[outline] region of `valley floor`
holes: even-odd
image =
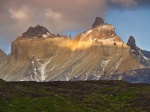
[[[146,84],[133,84],[121,81],[93,81],[79,82],[81,81],[75,82],[39,82],[41,83],[33,82],[7,82],[0,80],[0,112],[132,112],[149,112],[150,110],[150,85]]]

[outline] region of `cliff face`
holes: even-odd
[[[12,47],[11,56],[13,59],[17,61],[18,60],[22,61],[25,60],[30,60],[34,55],[36,58],[40,58],[40,59],[44,58],[48,58],[52,56],[56,49],[59,45],[64,39],[64,37],[60,38],[61,37],[56,37],[55,39],[51,38],[46,38],[48,39],[41,38],[35,39],[31,38],[25,39],[19,38],[12,43]]]
[[[92,29],[84,32],[76,36],[73,40],[66,37],[61,36],[51,35],[43,36],[47,32],[51,33],[43,27],[38,28],[36,27],[31,27],[32,31],[39,31],[33,35],[33,37],[28,36],[24,36],[25,34],[30,36],[30,27],[22,36],[17,38],[12,44],[12,50],[11,54],[9,58],[9,64],[3,68],[0,72],[0,77],[5,80],[12,81],[59,81],[82,80],[103,80],[105,79],[126,80],[125,76],[128,76],[128,72],[132,70],[144,68],[144,65],[134,59],[136,58],[131,55],[131,48],[124,43],[116,34],[113,26],[109,24],[100,24]],[[133,75],[130,74],[129,77]]]
[[[14,79],[21,80],[49,81],[51,80],[55,81],[60,80],[64,81],[73,80],[89,80],[94,77],[94,79],[99,79],[105,74],[111,74],[110,76],[115,73],[122,73],[125,71],[140,68],[142,65],[134,60],[134,59],[130,54],[130,49],[126,44],[122,42],[117,42],[114,46],[114,41],[108,40],[101,40],[102,43],[92,43],[89,41],[81,41],[83,40],[76,41],[65,38],[57,38],[53,39],[49,38],[48,39],[42,40],[33,40],[33,45],[38,45],[34,48],[30,47],[28,46],[33,46],[31,44],[32,40],[28,40],[27,44],[23,42],[21,43],[22,40],[17,41],[19,46],[17,47],[21,50],[19,52],[18,50],[18,55],[14,56],[12,55],[14,59],[17,64],[21,64],[24,62],[28,63],[27,65],[26,72],[23,77],[25,77],[21,79],[17,79],[18,76],[13,76]],[[12,77],[9,77],[5,80],[12,80]],[[27,56],[27,53],[21,53],[27,51],[29,54]],[[20,48],[26,48],[26,50],[23,50]],[[45,46],[47,42],[48,46]],[[48,48],[45,51],[44,48]],[[38,50],[35,52],[36,48]],[[33,54],[31,54],[28,52],[31,52]],[[24,46],[27,45],[28,47]],[[22,71],[22,69],[19,70]]]

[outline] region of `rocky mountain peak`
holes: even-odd
[[[136,42],[133,36],[130,36],[129,41],[128,39],[127,45],[130,46],[131,50],[131,55],[139,62],[146,66],[150,66],[150,52],[143,50],[136,46]]]
[[[127,45],[131,47],[131,49],[136,50],[137,50],[136,42],[133,36],[130,36],[128,40]]]
[[[92,26],[92,28],[96,28],[96,27],[104,24],[104,20],[100,17],[96,17],[95,21]]]
[[[93,28],[82,33],[82,34],[80,38],[80,39],[84,41],[90,41],[92,43],[98,43],[102,41],[100,40],[112,41],[123,42],[119,36],[117,36],[116,32],[115,34],[115,29],[113,25],[111,24],[105,24],[103,19],[100,17],[96,17],[95,21],[92,27]]]
[[[44,26],[36,25],[38,26],[32,27],[30,26],[28,30],[24,33],[23,33],[21,37],[26,38],[26,37],[31,38],[43,38],[44,37],[45,38],[52,35]]]

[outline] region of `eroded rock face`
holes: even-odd
[[[37,58],[41,59],[43,58],[47,58],[51,57],[59,45],[64,39],[66,37],[59,38],[61,37],[57,37],[53,38],[39,38],[35,39],[31,38],[25,39],[17,39],[14,41],[13,42],[11,48],[12,46],[11,57],[12,59],[17,61],[21,61],[30,60],[34,55]]]
[[[92,26],[92,28],[95,28],[99,26],[104,24],[104,20],[100,17],[96,17],[95,21]]]

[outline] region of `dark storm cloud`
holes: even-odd
[[[150,6],[150,0],[137,0],[138,5],[141,6]]]
[[[150,0],[107,0],[107,6],[108,4],[109,8],[114,8],[127,9],[131,9],[134,8],[132,9],[137,8],[147,8],[148,7],[149,9],[150,5]]]

